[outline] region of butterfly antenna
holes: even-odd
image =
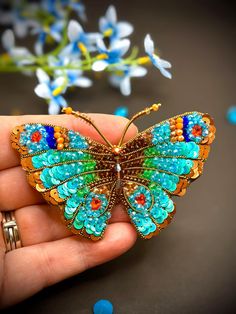
[[[161,104],[159,103],[157,104],[153,104],[152,106],[148,107],[141,111],[137,113],[130,119],[125,128],[118,145],[119,147],[123,144],[124,138],[130,126],[135,120],[144,115],[148,115],[149,114],[153,111],[158,111],[161,106]]]
[[[82,119],[83,120],[92,126],[99,134],[107,144],[109,146],[112,148],[113,146],[110,142],[102,133],[95,124],[90,117],[83,113],[78,112],[80,111],[74,111],[71,107],[67,107],[62,109],[62,112],[66,114],[71,114],[78,118]]]

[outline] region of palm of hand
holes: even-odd
[[[128,217],[119,205],[113,209],[113,215],[107,228],[104,239],[95,243],[71,234],[71,232],[62,224],[58,208],[47,205],[38,192],[33,190],[27,182],[25,174],[20,165],[20,160],[15,151],[11,148],[10,137],[11,130],[14,126],[29,122],[46,122],[67,127],[99,141],[99,136],[87,125],[82,123],[70,116],[23,116],[19,117],[0,117],[1,148],[0,153],[0,211],[14,211],[23,246],[22,248],[6,253],[2,231],[0,234],[0,306],[4,307],[18,302],[32,295],[47,286],[114,258],[125,252],[135,243],[136,235],[134,228],[130,225]],[[117,143],[126,122],[123,118],[105,115],[92,115],[98,126],[112,143]],[[127,134],[126,140],[135,136],[137,130],[133,125]]]

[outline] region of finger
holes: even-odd
[[[90,137],[96,141],[103,142],[100,136],[93,127],[81,120],[69,115],[59,115],[55,116],[45,115],[34,115],[30,116],[14,116],[16,117],[1,116],[0,121],[1,147],[5,148],[0,150],[0,170],[19,165],[19,158],[17,155],[16,151],[12,149],[10,141],[10,134],[13,128],[16,126],[27,123],[48,123],[65,127],[72,130],[79,131],[82,135]],[[118,143],[122,132],[128,120],[125,118],[111,115],[101,114],[90,114],[89,116],[91,117],[97,126],[105,135],[110,142],[114,144]],[[133,124],[128,131],[126,136],[125,141],[133,137],[137,134],[137,129]]]
[[[42,205],[38,205],[30,206],[24,208],[18,209],[15,213],[15,215],[21,238],[23,246],[28,246],[45,242],[52,241],[64,238],[72,235],[71,231],[66,227],[61,216],[61,212],[56,206],[52,206],[46,204]],[[112,210],[112,217],[108,223],[124,222],[128,222],[130,221],[128,216],[121,205],[116,205]]]
[[[31,205],[36,204],[44,203],[45,201],[39,192],[35,190],[31,187],[27,181],[26,175],[23,169],[19,166],[0,171],[0,210],[13,210],[27,206]],[[13,190],[14,192],[14,197],[10,197]]]
[[[75,236],[60,240],[19,249],[6,254],[5,263],[5,276],[2,291],[3,306],[16,303],[32,295],[45,287],[53,284],[66,278],[82,272],[87,269],[108,261],[120,255],[133,246],[136,240],[136,233],[133,227],[128,223],[117,223],[109,225],[103,241],[93,242],[85,239],[79,240]]]

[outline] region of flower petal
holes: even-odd
[[[126,22],[118,22],[117,25],[117,29],[119,37],[121,38],[129,36],[133,31],[134,28],[133,27],[130,23]]]
[[[121,93],[125,96],[129,96],[131,93],[131,83],[130,78],[131,77],[127,76],[123,78],[120,85],[120,89]]]
[[[124,78],[122,76],[114,75],[110,75],[109,78],[109,83],[114,87],[120,87],[121,80]]]
[[[145,51],[147,54],[153,54],[154,52],[154,43],[149,34],[148,33],[145,37],[144,41],[144,45]]]
[[[13,48],[15,44],[15,40],[13,31],[9,29],[5,31],[2,36],[2,44],[5,50],[9,51],[9,50]]]
[[[96,42],[97,46],[98,49],[100,53],[104,53],[107,52],[107,49],[105,45],[103,40],[101,39],[103,38],[98,38]]]
[[[46,84],[50,83],[50,79],[46,72],[44,71],[40,68],[38,68],[36,72],[36,75],[40,83],[46,83]]]
[[[79,34],[83,32],[83,28],[82,27],[77,21],[73,20],[72,19],[69,23],[68,28],[68,37],[71,42],[75,42],[74,41],[78,40]]]
[[[54,101],[50,101],[48,111],[50,115],[55,115],[59,113],[60,113],[60,106]]]
[[[128,39],[122,39],[124,40],[116,41],[111,45],[111,50],[118,50],[120,55],[121,56],[122,56],[129,50],[130,44],[130,40]]]
[[[80,77],[75,80],[73,85],[78,86],[83,88],[87,88],[92,86],[92,81],[88,78],[84,77]]]
[[[35,88],[34,90],[37,95],[38,96],[42,98],[48,99],[51,98],[51,92],[47,84],[45,84],[41,83],[43,84],[38,84]]]
[[[159,63],[161,67],[167,68],[171,68],[172,66],[170,62],[166,60],[162,59],[158,57],[159,59]]]
[[[112,5],[110,5],[107,10],[106,13],[105,18],[106,16],[106,18],[111,24],[115,24],[117,20],[116,10],[114,6]]]
[[[27,35],[28,27],[27,23],[24,21],[16,21],[18,22],[14,24],[14,30],[17,36],[22,38],[26,36]]]
[[[67,107],[67,103],[65,99],[60,95],[58,96],[57,96],[55,100],[56,100],[57,104],[61,106],[62,107]]]
[[[170,72],[163,68],[159,68],[160,71],[162,75],[166,77],[167,78],[171,79],[172,78],[172,74]]]
[[[97,72],[102,71],[108,66],[108,63],[106,61],[102,60],[97,60],[99,61],[95,61],[92,66],[92,70]]]
[[[107,25],[107,21],[105,17],[100,17],[99,20],[99,29],[101,33],[102,31],[102,34],[105,30]]]
[[[133,66],[132,68],[131,66],[130,72],[130,76],[133,77],[141,77],[146,75],[147,73],[147,69],[143,67],[139,66]]]

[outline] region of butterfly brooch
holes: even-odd
[[[12,146],[20,152],[22,168],[26,171],[28,180],[31,186],[41,193],[49,204],[57,205],[61,208],[66,225],[73,233],[81,235],[92,240],[98,240],[103,237],[113,206],[118,203],[122,203],[139,235],[143,238],[148,239],[157,234],[170,223],[175,213],[175,205],[171,198],[175,196],[183,196],[189,184],[202,174],[204,164],[210,151],[210,145],[214,139],[216,130],[212,118],[207,114],[196,112],[190,112],[179,115],[159,123],[140,133],[133,139],[123,144],[125,135],[129,127],[137,118],[159,109],[160,104],[154,104],[133,116],[128,122],[118,144],[113,146],[97,127],[90,117],[85,114],[73,111],[72,108],[64,108],[63,113],[70,114],[89,123],[100,135],[107,145],[101,144],[76,132],[63,127],[37,123],[29,123],[14,128],[11,136]]]

